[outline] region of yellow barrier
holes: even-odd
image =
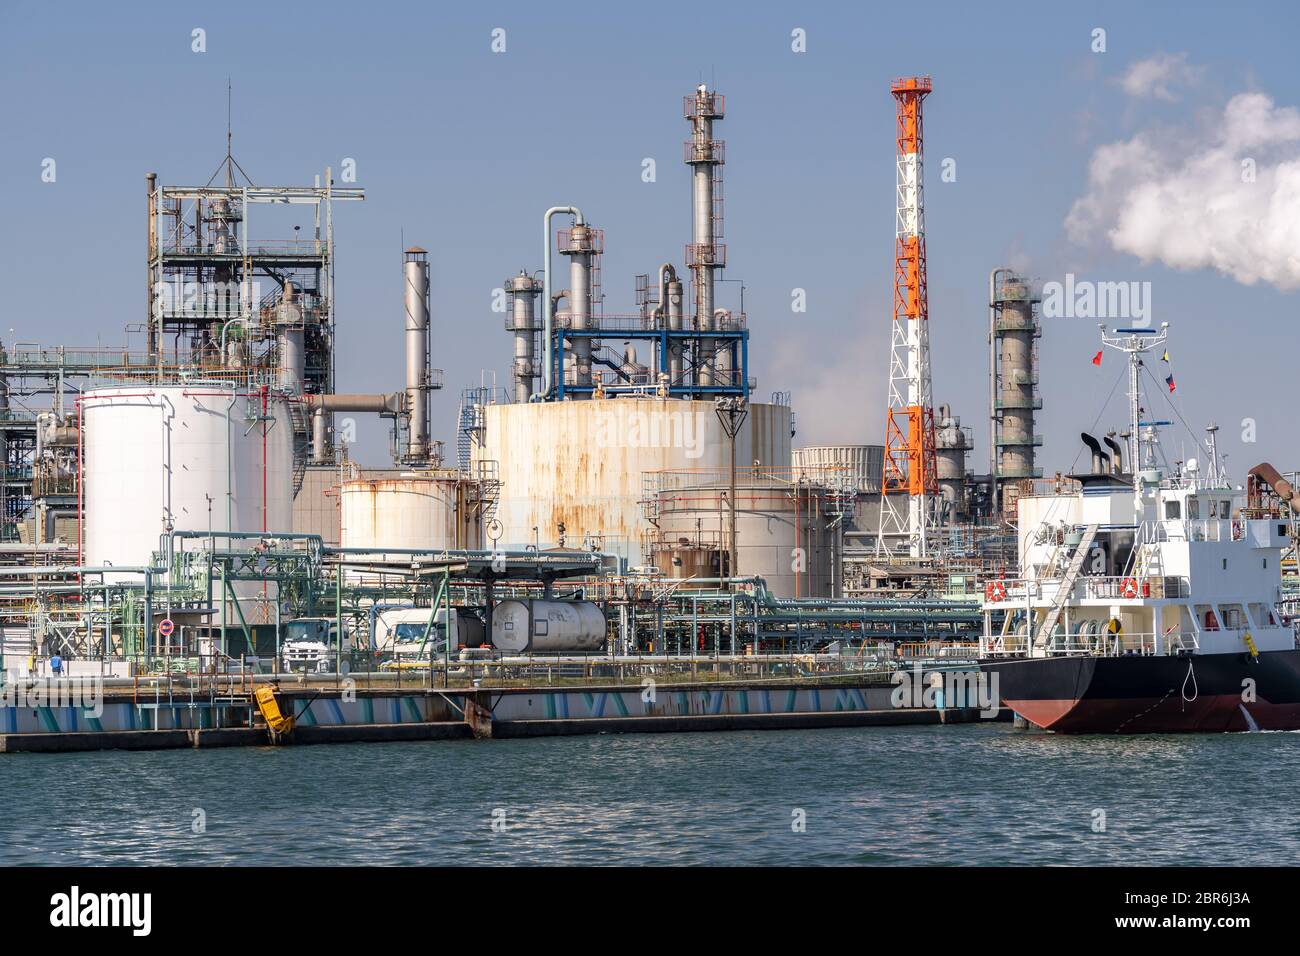
[[[268,686],[263,686],[256,689],[254,696],[260,711],[271,730],[277,734],[287,734],[293,730],[295,722],[293,717],[284,715],[281,711],[273,689]]]

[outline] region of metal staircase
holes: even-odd
[[[1087,526],[1069,562],[1052,604],[1034,641],[1034,648],[1039,649],[1046,647],[1056,626],[1059,622],[1065,605],[1073,591],[1084,562],[1092,547],[1099,529],[1099,525],[1093,524]]]
[[[295,498],[301,489],[304,479],[311,441],[309,417],[302,401],[288,401],[293,436],[292,493]]]

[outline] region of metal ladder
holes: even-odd
[[[1053,631],[1059,622],[1065,604],[1072,592],[1085,559],[1090,551],[1100,526],[1093,524],[1087,526],[1082,537],[1068,565],[1052,605],[1047,614],[1034,642],[1034,648],[1039,649],[1046,647]]]
[[[292,490],[293,498],[297,496],[303,484],[310,447],[310,420],[302,403],[298,401],[289,401],[289,406],[293,437]]]

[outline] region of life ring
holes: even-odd
[[[1121,596],[1129,599],[1137,597],[1139,592],[1138,583],[1136,579],[1131,577],[1123,578],[1121,585]]]
[[[1007,594],[1005,584],[999,580],[987,583],[985,592],[987,601],[994,602],[1000,602],[1005,600]]]

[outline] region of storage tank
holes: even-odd
[[[492,612],[492,644],[505,654],[579,652],[586,653],[604,651],[606,641],[606,620],[600,608],[594,603],[548,600],[505,600],[496,604]]]
[[[469,485],[457,471],[445,469],[427,473],[408,472],[394,478],[376,479],[357,479],[344,482],[341,489],[341,544],[343,548],[444,549],[478,549],[481,545],[476,514]]]
[[[644,566],[643,537],[650,528],[643,511],[645,475],[665,468],[716,472],[730,462],[730,445],[711,401],[626,396],[601,400],[496,404],[483,407],[483,439],[473,452],[476,463],[500,479],[496,518],[500,523],[499,547],[510,550],[536,546],[594,547],[627,559],[631,566]],[[736,441],[737,467],[775,466],[785,473],[790,461],[791,410],[787,405],[752,403]]]
[[[862,493],[879,493],[883,476],[884,446],[869,444],[841,444],[836,445],[808,446],[792,450],[792,467],[796,478],[802,477],[813,482],[825,482],[828,478],[845,477]]]
[[[84,560],[88,566],[148,566],[167,530],[263,533],[292,529],[292,426],[286,401],[279,393],[217,383],[184,385],[107,387],[85,392],[81,401],[84,430],[83,490],[85,514]]]
[[[839,522],[825,508],[825,488],[778,480],[764,481],[747,468],[736,485],[736,560],[728,575],[763,577],[771,594],[781,597],[834,597],[834,564],[838,559]],[[693,476],[689,473],[666,473],[658,478],[655,509],[659,535],[650,543],[657,567],[669,578],[696,577],[709,550],[726,555],[730,530],[729,482],[727,476]],[[686,560],[693,550],[700,560]]]

